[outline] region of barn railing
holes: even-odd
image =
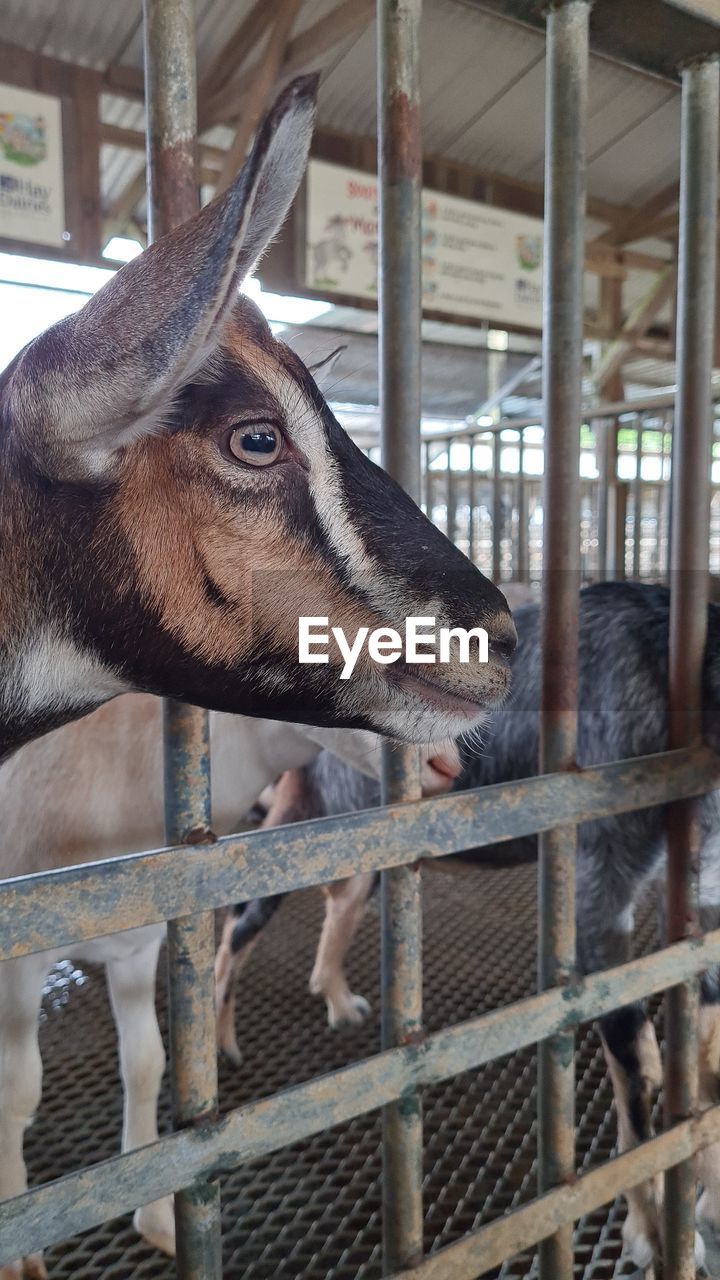
[[[502,420],[491,428],[465,425],[422,434],[422,504],[431,518],[482,571],[498,582],[541,583],[543,558],[543,479],[546,443],[542,417]],[[675,396],[664,394],[584,408],[580,439],[580,569],[583,582],[627,577],[649,581],[666,581],[669,570],[671,470]],[[709,566],[712,573],[720,576],[720,419],[718,415],[710,465],[711,503]],[[720,388],[713,391],[716,414],[720,414]]]
[[[572,1221],[659,1171],[667,1171],[665,1275],[678,1280],[695,1275],[693,1153],[720,1139],[720,1106],[697,1115],[693,1066],[696,1056],[696,975],[720,959],[720,930],[698,939],[692,908],[692,797],[720,787],[720,761],[700,744],[699,690],[706,608],[711,405],[710,388],[714,301],[719,101],[716,28],[687,16],[688,48],[678,47],[677,11],[661,0],[639,43],[631,13],[625,14],[615,43],[661,74],[681,77],[683,108],[678,309],[679,377],[674,429],[676,459],[672,502],[671,748],[658,756],[578,770],[575,760],[579,475],[581,289],[586,95],[589,0],[555,0],[547,16],[546,312],[544,338],[545,401],[548,414],[543,588],[545,598],[542,775],[526,781],[216,841],[207,834],[207,747],[203,718],[176,708],[167,715],[168,834],[177,847],[28,877],[0,884],[2,959],[169,918],[175,1132],[156,1143],[30,1191],[0,1206],[0,1262],[17,1258],[172,1191],[178,1192],[178,1275],[184,1280],[220,1280],[218,1173],[366,1111],[384,1106],[386,1274],[424,1280],[470,1279],[540,1241],[541,1280],[572,1280]],[[365,1061],[217,1117],[208,921],[214,907],[372,869],[392,870],[385,889],[384,1051]],[[540,831],[541,835],[539,936],[541,989],[538,995],[434,1035],[423,1035],[418,987],[421,971],[416,860]],[[417,1088],[540,1041],[540,1197],[423,1260],[420,1253],[422,1119]],[[400,414],[401,444],[394,440],[389,412],[385,436],[387,464],[412,488],[420,449],[416,376],[419,347],[416,204],[418,136],[417,70],[420,0],[379,0],[385,405]],[[670,805],[669,932],[665,950],[579,982],[574,970],[574,844],[577,823],[661,803]],[[575,1180],[571,1038],[579,1022],[666,988],[672,993],[666,1022],[671,1066],[666,1092],[669,1131]],[[145,0],[153,202],[171,222],[179,216],[185,191],[193,113],[176,101],[194,85],[190,0]],[[414,791],[413,769],[406,756],[387,760],[385,794],[403,799]],[[540,10],[529,0],[487,0],[505,13],[537,24]],[[393,317],[403,324],[394,348]]]

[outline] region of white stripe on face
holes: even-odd
[[[251,360],[252,371],[282,407],[294,442],[306,457],[310,470],[310,490],[318,520],[331,547],[343,564],[353,585],[365,593],[372,607],[384,618],[390,621],[417,611],[418,602],[408,598],[406,583],[370,553],[353,521],[342,483],[339,464],[332,452],[322,420],[310,398],[301,386],[279,362],[269,360],[264,354],[262,361]]]

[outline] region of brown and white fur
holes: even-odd
[[[32,341],[0,377],[0,757],[63,722],[78,718],[119,693],[134,690],[172,696],[212,709],[309,723],[368,728],[414,743],[452,735],[479,722],[507,690],[506,656],[515,639],[504,597],[431,524],[401,489],[355,447],[334,418],[306,367],[270,330],[261,314],[237,289],[278,230],[302,180],[312,133],[317,77],[298,78],[285,90],[259,129],[248,160],[234,184],[188,223],[161,239],[125,267],[81,309]],[[350,680],[342,680],[340,655],[333,647],[326,667],[298,663],[298,618],[326,615],[351,638],[361,625],[403,628],[406,615],[435,615],[438,626],[486,627],[491,656],[488,664],[462,664],[457,653],[445,664],[379,666],[364,656]]]
[[[133,695],[114,700],[88,717],[49,734],[17,751],[0,771],[0,799],[4,838],[0,860],[0,879],[28,871],[44,870],[163,844],[161,703],[151,696]],[[74,960],[104,963],[118,1036],[124,1095],[123,1151],[157,1139],[157,1100],[166,1059],[155,1012],[155,976],[164,926],[129,931],[83,943],[71,951]],[[379,776],[380,742],[375,734],[359,730],[322,729],[217,713],[211,714],[213,825],[218,834],[229,834],[265,787],[284,769],[308,764],[324,746],[369,776]],[[38,1044],[38,1013],[43,983],[52,964],[69,954],[66,948],[0,963],[0,1200],[19,1194],[27,1187],[22,1138],[41,1098],[42,1066]],[[137,1209],[135,1226],[150,1242],[170,1253],[174,1251],[174,1220],[170,1198]],[[445,788],[446,776],[433,764],[436,748],[423,748],[423,780],[427,794]],[[20,1262],[0,1265],[0,1280],[15,1280],[23,1274]],[[25,1275],[45,1275],[40,1256],[25,1261]]]

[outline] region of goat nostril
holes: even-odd
[[[496,630],[489,630],[488,642],[490,651],[496,656],[505,659],[511,657],[517,646],[517,634],[513,621],[508,616],[508,620],[504,618]]]

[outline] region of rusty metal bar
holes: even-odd
[[[378,39],[379,325],[381,464],[417,501],[420,495],[421,341],[421,207],[422,151],[420,126],[419,49],[421,0],[377,0]],[[422,1036],[422,923],[420,873],[416,864],[382,872],[381,925],[382,1047],[386,1049],[413,1044]],[[383,1111],[383,1260],[385,1272],[414,1265],[422,1258],[423,1235],[422,1176],[422,1112],[419,1092],[411,1083],[399,1099],[388,1104]],[[382,795],[384,803],[419,799],[421,793],[418,749],[386,746],[383,750]],[[450,532],[452,476],[448,441],[448,536]]]
[[[708,572],[712,422],[710,389],[712,375],[716,263],[720,86],[718,61],[714,58],[694,62],[682,70],[680,221],[677,316],[678,388],[674,436],[669,671],[669,743],[673,748],[702,742],[702,675],[707,622]],[[697,1106],[698,1072],[698,988],[694,981],[669,989],[666,998],[665,1118],[668,1126],[691,1117]],[[668,812],[667,941],[679,941],[697,930],[697,862],[700,836],[692,804],[673,804]],[[694,1251],[696,1183],[692,1158],[672,1167],[666,1174],[665,1265],[672,1280],[692,1280],[696,1275]]]
[[[170,1134],[150,1146],[102,1162],[0,1204],[0,1263],[93,1227],[122,1211],[173,1192],[183,1182],[231,1169],[383,1105],[411,1087],[429,1086],[527,1046],[543,1037],[596,1018],[615,1007],[664,990],[671,983],[720,962],[720,933],[718,929],[700,941],[690,940],[603,973],[590,975],[571,992],[559,987],[433,1034],[416,1046],[400,1047],[237,1109],[200,1130],[190,1129]],[[621,1170],[643,1167],[643,1179],[654,1165],[652,1156],[661,1153],[660,1169],[687,1152],[690,1139],[706,1144],[720,1137],[720,1108],[704,1114],[699,1125],[682,1126],[641,1147],[641,1167],[626,1158],[598,1170],[599,1181],[559,1189],[501,1221],[512,1220],[528,1245],[552,1228],[553,1218],[536,1217],[538,1205],[552,1206],[568,1220],[604,1202],[630,1183]],[[577,1209],[577,1187],[603,1186],[591,1205]],[[485,1237],[472,1236],[455,1246],[460,1257],[466,1247],[473,1253],[477,1239],[492,1240],[495,1223]],[[512,1235],[508,1254],[524,1247]]]
[[[617,1193],[647,1181],[656,1173],[668,1169],[672,1163],[714,1143],[720,1135],[720,1108],[715,1107],[698,1119],[689,1121],[582,1176],[571,1186],[563,1186],[491,1223],[461,1240],[434,1253],[422,1267],[400,1273],[391,1280],[475,1280],[510,1257],[529,1249],[542,1233],[572,1230],[572,1222],[591,1213],[614,1199]],[[669,1280],[675,1280],[675,1272],[665,1272]],[[640,1271],[632,1273],[639,1280]]]
[[[720,758],[704,749],[672,752],[578,770],[571,774],[544,775],[408,804],[227,837],[197,849],[182,846],[0,881],[0,910],[4,924],[0,937],[0,960],[67,945],[83,940],[190,914],[201,900],[209,909],[342,878],[361,872],[401,865],[419,856],[434,858],[609,814],[629,812],[720,789]]]
[[[587,0],[562,0],[548,11],[546,50],[545,259],[543,335],[543,401],[546,453],[543,490],[544,529],[543,534],[542,681],[540,735],[540,769],[544,772],[573,770],[576,766],[577,688],[580,563],[580,452],[585,212],[585,144],[590,7]],[[538,978],[540,989],[571,983],[575,965],[575,826],[557,826],[539,838],[539,939]],[[541,1193],[574,1178],[574,1037],[570,1030],[541,1043],[538,1052],[538,1186]],[[565,1224],[539,1246],[540,1280],[573,1280],[572,1227]]]
[[[147,115],[147,154],[150,238],[156,238],[193,216],[199,207],[196,174],[196,82],[194,0],[144,0],[145,67]],[[218,1103],[214,1015],[214,912],[207,910],[168,923],[168,983],[173,1119],[176,1129],[194,1125],[215,1115]],[[211,839],[209,733],[207,712],[172,701],[164,703],[165,832],[168,843],[200,844]],[[178,1277],[182,1280],[221,1280],[220,1206],[219,1185],[202,1182],[178,1192],[175,1202]]]

